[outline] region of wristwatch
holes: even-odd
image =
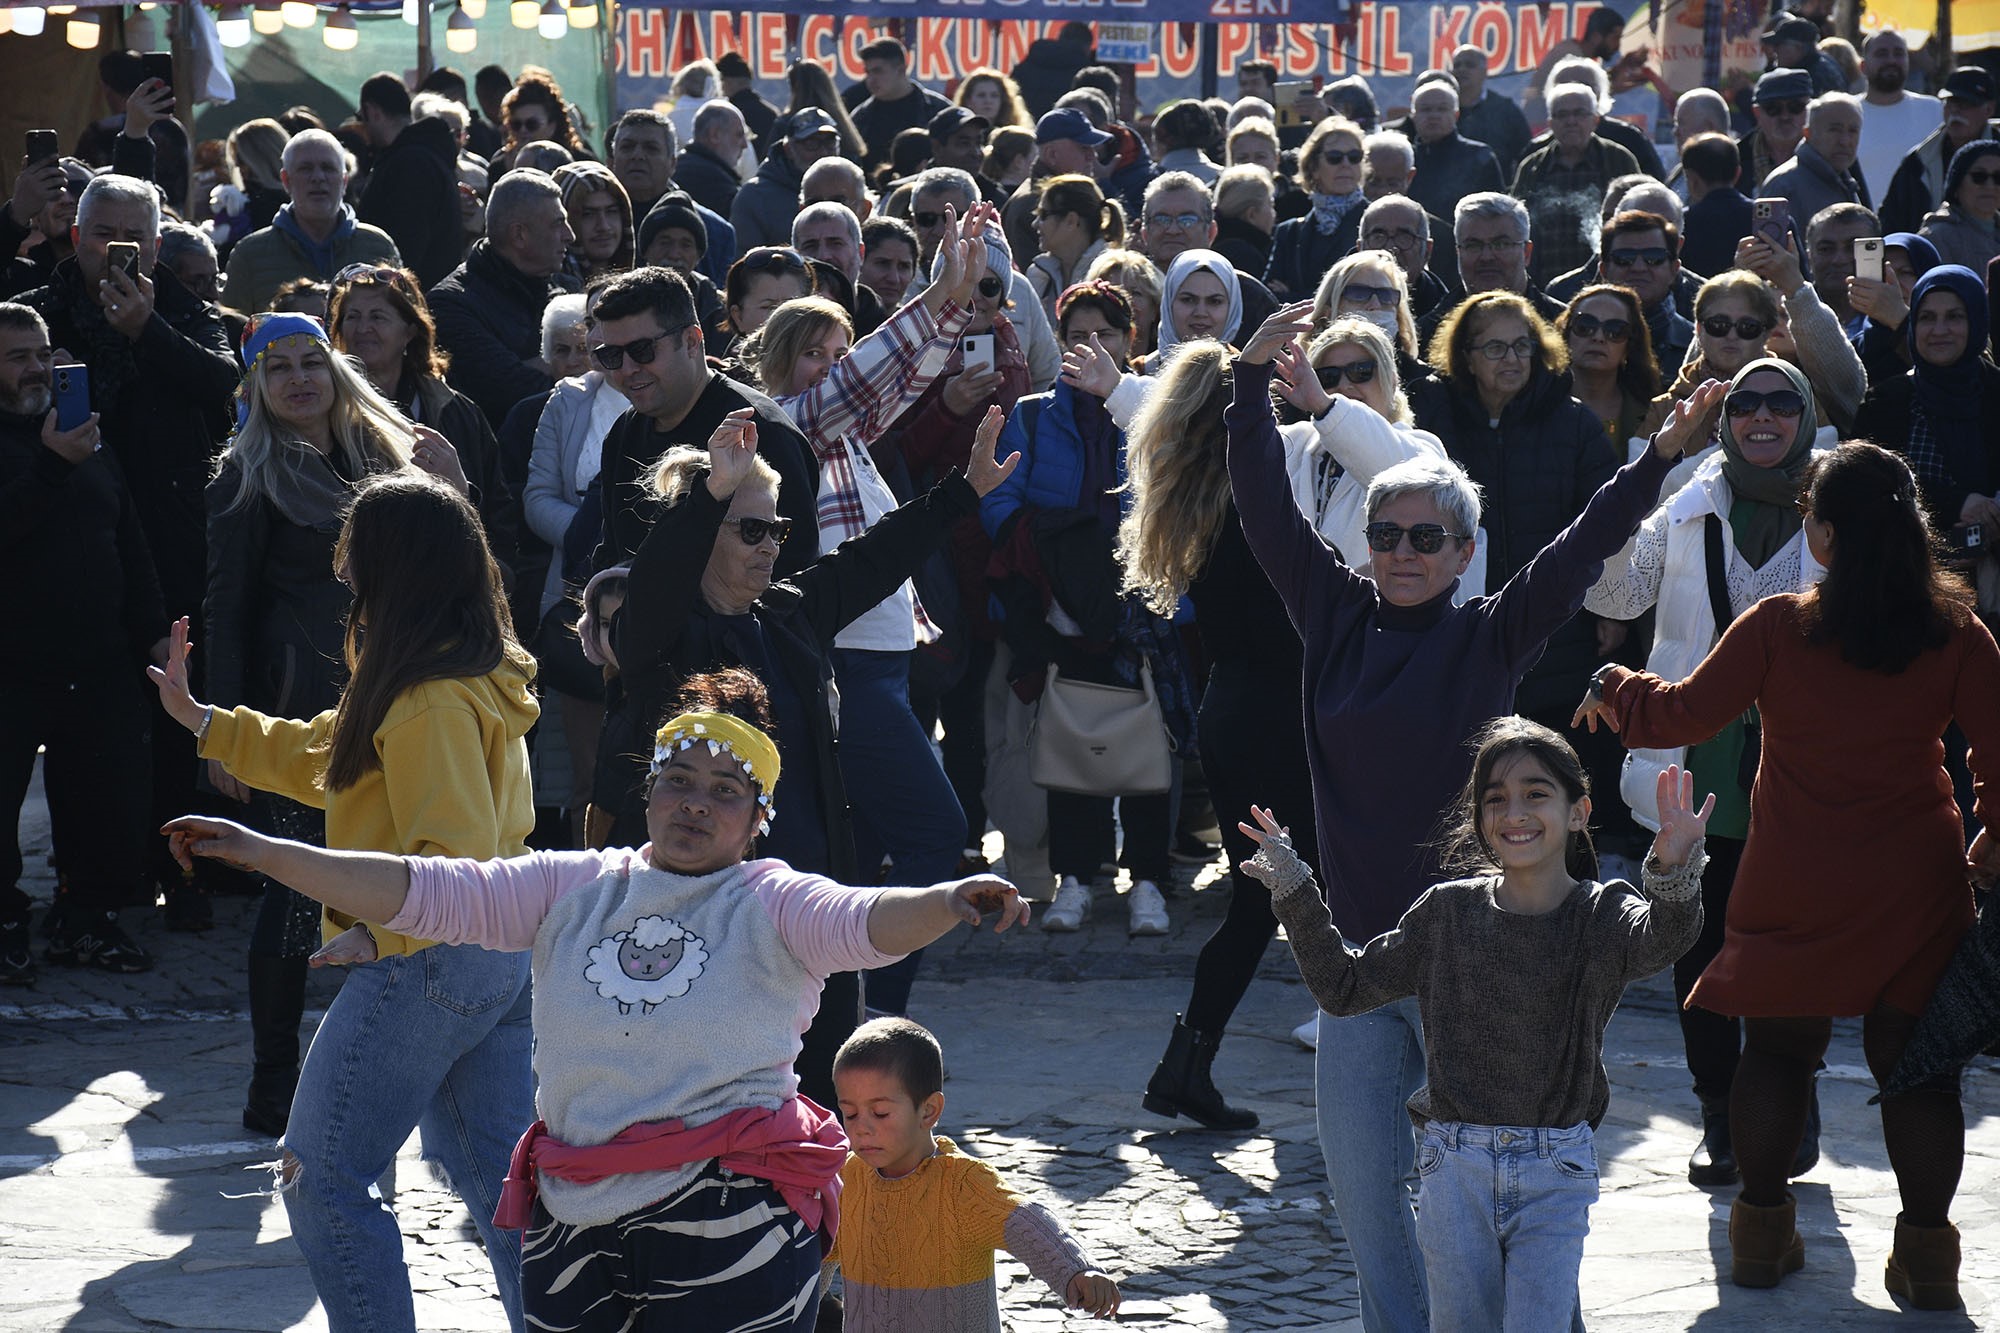
[[[1604,697],[1604,684],[1610,673],[1619,668],[1620,664],[1613,662],[1606,662],[1599,667],[1590,678],[1588,686],[1588,693],[1591,698],[1601,702]]]

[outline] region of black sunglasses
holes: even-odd
[[[754,248],[736,262],[749,274],[777,269],[801,272],[807,271],[807,260],[798,252],[784,247],[767,246]]]
[[[661,344],[683,332],[693,325],[683,325],[658,335],[636,339],[624,344],[600,344],[591,349],[592,359],[604,370],[615,370],[622,367],[627,356],[637,365],[650,365],[655,361]]]
[[[919,230],[927,230],[935,228],[943,223],[945,216],[942,212],[919,211],[911,213],[911,220]]]
[[[1807,101],[1803,99],[1780,99],[1755,104],[1774,116],[1794,116],[1803,115],[1807,108]]]
[[[1719,338],[1726,337],[1733,330],[1739,338],[1748,341],[1754,340],[1764,335],[1770,326],[1752,317],[1738,317],[1733,320],[1729,317],[1717,315],[1703,318],[1701,324],[1703,331],[1712,337]]]
[[[1781,418],[1796,418],[1802,415],[1806,405],[1805,397],[1792,388],[1763,392],[1740,389],[1732,392],[1725,398],[1724,409],[1731,418],[1745,418],[1753,416],[1760,410],[1767,407],[1773,416]]]
[[[1983,187],[2000,181],[2000,170],[1987,170],[1971,169],[1966,172],[1966,179],[1976,186]]]
[[[1003,293],[1004,285],[1000,278],[989,273],[980,279],[977,285],[977,293],[988,300],[997,298]]]
[[[1406,527],[1389,522],[1377,522],[1366,525],[1365,534],[1370,550],[1379,553],[1394,553],[1407,533],[1413,551],[1424,555],[1435,554],[1441,549],[1446,538],[1451,537],[1463,542],[1468,539],[1465,535],[1450,532],[1440,524],[1422,523]]]
[[[1600,319],[1594,315],[1578,314],[1569,321],[1567,329],[1572,336],[1583,338],[1593,337],[1601,334],[1608,342],[1619,343],[1627,342],[1631,329],[1630,321],[1620,318]]]
[[[1643,248],[1621,248],[1611,250],[1607,256],[1609,263],[1615,266],[1628,268],[1636,266],[1643,262],[1648,268],[1660,268],[1669,262],[1672,254],[1664,247],[1647,247]]]
[[[1319,161],[1331,165],[1344,162],[1351,165],[1360,165],[1365,159],[1365,153],[1359,149],[1344,150],[1332,149],[1323,149],[1319,155]]]
[[[1377,362],[1371,358],[1344,365],[1330,365],[1315,367],[1315,374],[1321,386],[1330,392],[1338,389],[1344,377],[1357,386],[1369,383],[1375,379],[1378,369]]]
[[[1357,283],[1349,283],[1342,288],[1341,299],[1343,304],[1349,301],[1359,304],[1372,302],[1382,308],[1393,308],[1400,304],[1400,292],[1392,286]]]
[[[735,527],[740,538],[745,545],[754,547],[762,543],[768,534],[779,546],[785,542],[793,528],[794,519],[786,518],[771,520],[749,517],[722,520],[725,526]]]

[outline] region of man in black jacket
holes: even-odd
[[[853,110],[854,125],[866,143],[862,166],[871,172],[889,160],[890,149],[897,134],[905,128],[927,128],[934,117],[952,104],[940,95],[913,82],[908,75],[908,49],[896,38],[882,37],[861,48],[868,98]]]
[[[678,155],[673,168],[673,183],[696,202],[725,218],[729,216],[741,182],[736,167],[749,143],[749,131],[743,114],[731,103],[717,99],[702,105],[693,121],[693,141]]]
[[[155,571],[130,493],[112,454],[100,450],[97,416],[60,431],[51,407],[51,342],[44,320],[23,304],[0,303],[0,581],[24,632],[5,637],[0,653],[0,823],[0,984],[29,985],[36,978],[29,933],[29,900],[17,885],[24,865],[16,830],[38,747],[46,747],[44,778],[63,881],[46,956],[51,961],[129,974],[150,969],[152,959],[117,924],[115,910],[141,881],[151,827],[147,788],[131,772],[147,763],[150,708],[139,669],[147,659],[164,663],[166,620]]]
[[[1505,182],[1495,153],[1487,145],[1464,137],[1459,130],[1460,111],[1459,94],[1451,82],[1437,80],[1418,90],[1412,100],[1411,120],[1415,144],[1414,177],[1405,193],[1433,216],[1448,217],[1457,200],[1473,192],[1505,190]]]
[[[1451,66],[1459,98],[1458,132],[1467,138],[1487,145],[1496,155],[1504,179],[1509,181],[1532,136],[1526,117],[1517,103],[1487,89],[1489,55],[1483,47],[1463,44],[1454,51]]]
[[[565,256],[573,238],[559,188],[545,173],[519,168],[504,175],[491,191],[486,210],[486,235],[474,244],[466,259],[428,294],[440,344],[453,358],[447,381],[481,407],[495,428],[520,398],[552,389],[555,381],[540,354],[540,319],[550,297],[574,287],[561,273]]]
[[[391,236],[404,261],[426,289],[442,281],[464,256],[464,233],[460,216],[457,165],[458,146],[450,125],[438,118],[412,122],[410,96],[397,76],[379,72],[363,83],[358,109],[370,143],[378,153],[357,210],[359,220],[381,228]]]
[[[1053,108],[1057,99],[1070,90],[1077,71],[1096,63],[1093,28],[1088,22],[1070,21],[1064,23],[1054,39],[1042,38],[1032,43],[1024,59],[1015,66],[1011,73],[1031,114],[1039,118]]]
[[[604,489],[605,532],[595,564],[600,569],[630,563],[657,511],[646,486],[652,465],[674,444],[704,448],[712,432],[730,412],[747,406],[756,412],[760,454],[777,469],[782,481],[781,512],[793,525],[778,554],[774,574],[780,579],[818,559],[818,465],[810,445],[779,407],[767,397],[709,368],[692,292],[678,273],[665,268],[646,266],[609,283],[595,303],[593,362],[630,404],[604,440],[600,483]]]

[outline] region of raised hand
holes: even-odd
[[[1278,393],[1288,403],[1313,417],[1318,417],[1332,405],[1333,398],[1321,384],[1305,352],[1296,341],[1289,341],[1280,348],[1276,356]]]
[[[1312,332],[1313,300],[1309,299],[1281,307],[1270,316],[1245,345],[1238,359],[1246,364],[1263,364],[1273,360],[1280,348]]]
[[[1676,765],[1670,765],[1659,776],[1657,782],[1657,808],[1661,826],[1653,844],[1653,856],[1662,867],[1683,866],[1703,839],[1716,803],[1716,793],[1710,792],[1698,811],[1694,807],[1694,778]]]
[[[1122,373],[1115,358],[1104,349],[1097,334],[1092,332],[1087,343],[1074,344],[1064,353],[1060,378],[1071,387],[1099,398],[1107,398],[1118,386]]]
[[[1728,392],[1729,386],[1726,382],[1709,378],[1676,404],[1666,420],[1652,438],[1652,448],[1663,459],[1672,459],[1696,447],[1706,436],[1706,428]]]
[[[1847,296],[1852,309],[1890,330],[1900,329],[1908,316],[1909,310],[1900,286],[1894,279],[1880,281],[1857,276],[1851,276],[1846,279]]]
[[[161,829],[168,839],[170,853],[182,868],[192,870],[194,857],[216,860],[249,871],[258,871],[272,840],[234,822],[210,817],[189,815],[171,820]]]
[[[952,887],[952,905],[957,915],[977,929],[986,913],[999,913],[994,927],[995,933],[1001,933],[1015,925],[1025,925],[1029,917],[1029,905],[1021,900],[1016,887],[1006,880],[996,876],[982,875],[957,881]]]
[[[154,311],[155,291],[151,279],[142,272],[135,280],[115,265],[107,270],[106,277],[99,282],[99,293],[108,326],[132,341],[138,341],[151,320]]]
[[[1575,712],[1570,725],[1574,728],[1587,725],[1589,732],[1595,733],[1600,722],[1614,734],[1620,729],[1615,711],[1596,689],[1588,689]]]
[[[433,428],[419,424],[412,427],[416,437],[412,461],[426,473],[456,490],[462,495],[470,495],[470,485],[457,450],[450,440]]]
[[[996,445],[1006,420],[1005,415],[998,406],[990,406],[976,430],[974,445],[970,452],[965,475],[977,494],[983,498],[1007,479],[1019,464],[1022,456],[1018,451],[1013,452],[1004,460],[996,460]]]
[[[184,615],[172,624],[168,638],[165,665],[147,665],[146,674],[157,687],[163,709],[176,721],[191,732],[198,732],[208,710],[191,696],[187,664],[192,652],[188,634],[190,622]]]
[[[710,470],[706,483],[712,497],[727,501],[752,471],[757,447],[757,431],[752,408],[740,408],[728,414],[712,434],[708,443]]]
[[[91,456],[100,445],[99,415],[93,412],[84,423],[65,431],[57,428],[57,412],[52,407],[43,420],[41,431],[41,444],[71,465],[80,464]]]
[[[128,96],[123,131],[125,136],[136,139],[147,137],[151,124],[171,117],[175,109],[175,98],[172,88],[163,81],[156,78],[146,80]]]

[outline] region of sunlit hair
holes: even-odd
[[[226,143],[226,158],[228,169],[236,184],[245,189],[254,187],[281,191],[284,149],[291,136],[277,120],[261,117],[244,122],[229,133]]]
[[[980,174],[997,181],[1005,178],[1017,163],[1034,152],[1037,147],[1033,129],[1009,124],[993,130],[980,166]]]
[[[354,596],[347,618],[345,656],[350,676],[327,731],[325,789],[342,791],[382,765],[374,739],[396,698],[426,681],[483,676],[508,661],[532,680],[535,661],[514,638],[505,587],[476,510],[456,489],[421,475],[402,474],[364,484],[344,522],[335,546],[334,565],[353,586]]]
[[[392,403],[373,387],[356,361],[309,340],[294,338],[287,342],[306,341],[305,354],[318,353],[327,364],[333,390],[328,421],[342,474],[355,477],[409,466],[416,438],[409,423]],[[248,414],[218,461],[217,471],[234,462],[241,484],[224,511],[233,512],[254,501],[274,497],[277,469],[291,465],[287,457],[312,448],[275,417],[269,405],[268,360],[262,358],[248,373]]]
[[[1300,188],[1310,193],[1314,192],[1313,173],[1321,149],[1332,139],[1351,139],[1356,150],[1362,148],[1367,134],[1362,126],[1343,115],[1335,114],[1323,119],[1316,124],[1299,153],[1296,181]],[[1360,188],[1360,174],[1356,174],[1356,190]]]
[[[1394,349],[1387,336],[1379,327],[1353,316],[1340,317],[1314,338],[1308,349],[1308,360],[1317,368],[1321,355],[1339,346],[1353,345],[1363,347],[1375,361],[1377,382],[1385,387],[1390,407],[1388,419],[1395,424],[1408,426],[1414,423],[1413,414],[1402,388]]]
[[[1103,280],[1120,289],[1131,297],[1141,297],[1151,301],[1156,308],[1161,304],[1165,276],[1148,257],[1133,250],[1107,249],[1093,261],[1086,275],[1087,280]]]
[[[1568,367],[1567,349],[1560,336],[1523,297],[1507,291],[1487,291],[1468,298],[1454,309],[1433,334],[1426,359],[1443,380],[1456,384],[1472,383],[1472,342],[1483,335],[1495,320],[1509,315],[1521,320],[1538,352],[1533,361],[1546,373],[1558,373]]]
[[[1039,204],[1040,209],[1056,215],[1075,214],[1081,218],[1091,241],[1104,240],[1110,247],[1123,245],[1126,238],[1126,223],[1122,205],[1118,200],[1106,197],[1098,183],[1090,177],[1077,174],[1064,174],[1048,178],[1042,183]]]
[[[828,112],[838,128],[842,156],[858,161],[866,156],[867,144],[855,124],[828,70],[812,60],[797,60],[789,67],[786,76],[791,95],[786,111],[792,113],[815,106]]]
[[[1417,331],[1412,316],[1407,280],[1393,253],[1385,250],[1362,250],[1348,255],[1333,265],[1322,279],[1314,300],[1312,323],[1315,330],[1324,329],[1339,315],[1339,306],[1343,293],[1357,271],[1371,267],[1387,274],[1391,285],[1396,289],[1397,344],[1404,354],[1416,360],[1418,354]]]
[[[706,475],[710,460],[707,450],[676,444],[657,461],[651,481],[651,489],[654,496],[669,506],[676,504]],[[766,488],[775,496],[779,491],[780,477],[776,470],[760,453],[752,456],[750,474],[744,484]]]
[[[990,82],[998,87],[1002,101],[1001,110],[991,119],[994,129],[1010,126],[1029,127],[1034,126],[1034,118],[1028,111],[1018,85],[1010,76],[995,68],[983,66],[968,72],[960,83],[955,102],[959,106],[970,106],[969,95],[980,82]]]
[[[1835,531],[1832,556],[1824,579],[1807,593],[1800,609],[1811,641],[1836,644],[1844,661],[1860,669],[1896,675],[1923,653],[1946,645],[1953,629],[1971,618],[1970,591],[1957,576],[1943,569],[1937,559],[1938,544],[1908,464],[1898,455],[1870,443],[1850,441],[1810,459],[1802,485],[1804,510]]]
[[[934,1035],[914,1021],[900,1017],[882,1017],[868,1021],[854,1031],[835,1053],[833,1068],[835,1075],[849,1071],[866,1071],[891,1077],[917,1107],[942,1090],[943,1066],[941,1047]]]
[[[845,329],[851,341],[854,333],[851,317],[845,308],[824,297],[810,296],[787,301],[776,308],[761,328],[748,336],[740,350],[740,360],[756,374],[765,393],[775,397],[789,396],[792,372],[802,354],[837,327]]]
[[[1205,564],[1231,508],[1223,414],[1230,397],[1229,348],[1215,339],[1200,339],[1182,344],[1144,400],[1127,433],[1126,459],[1131,502],[1119,528],[1117,546],[1124,590],[1138,593],[1154,612],[1169,616]]]
[[[1069,318],[1072,312],[1079,309],[1092,309],[1097,311],[1114,331],[1121,331],[1130,339],[1135,333],[1135,319],[1131,299],[1123,289],[1103,279],[1094,279],[1071,285],[1058,296],[1056,306],[1058,338],[1066,344]]]
[[[336,350],[346,353],[341,324],[354,292],[361,289],[380,295],[413,330],[413,336],[404,353],[402,372],[416,377],[442,380],[450,368],[450,356],[438,345],[435,323],[415,276],[407,270],[382,267],[334,284],[330,300],[328,328]]]
[[[1556,322],[1556,328],[1567,344],[1569,327],[1576,313],[1587,300],[1602,298],[1617,301],[1623,309],[1623,317],[1630,327],[1623,351],[1623,359],[1618,369],[1617,382],[1623,392],[1642,401],[1648,401],[1660,391],[1660,370],[1655,357],[1649,328],[1645,321],[1638,297],[1630,288],[1610,283],[1596,283],[1581,289],[1570,301]]]
[[[1719,300],[1732,296],[1742,297],[1756,316],[1768,326],[1775,325],[1780,318],[1780,305],[1775,291],[1765,279],[1745,270],[1731,269],[1706,280],[1697,291],[1694,303],[1694,315],[1698,330],[1700,321]]]
[[[1589,776],[1572,746],[1557,732],[1517,714],[1488,721],[1471,739],[1476,752],[1468,782],[1447,816],[1448,823],[1441,835],[1447,872],[1469,875],[1489,874],[1500,868],[1500,862],[1482,828],[1481,812],[1486,791],[1503,776],[1497,772],[1510,761],[1535,763],[1547,773],[1571,806],[1592,794]],[[1587,826],[1571,834],[1565,850],[1565,870],[1579,880],[1594,880],[1599,872],[1594,844]]]
[[[501,102],[501,122],[503,127],[517,106],[536,106],[543,109],[550,123],[548,133],[542,137],[570,151],[574,157],[586,158],[590,155],[572,125],[564,96],[560,87],[546,71],[530,74],[524,71],[515,86],[504,95]]]

